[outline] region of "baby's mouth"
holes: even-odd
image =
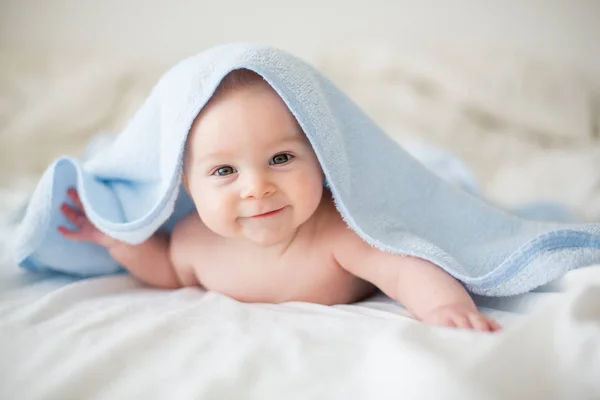
[[[282,208],[277,209],[267,212],[261,214],[257,214],[250,217],[252,218],[263,218],[272,216],[277,214],[283,210],[284,208],[285,207],[280,207]]]

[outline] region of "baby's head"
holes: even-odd
[[[200,216],[208,228],[223,237],[248,239],[260,245],[276,244],[290,238],[315,212],[323,196],[323,174],[313,149],[301,128],[283,101],[264,79],[252,71],[242,69],[234,71],[225,77],[211,99],[196,118],[189,133],[184,161],[183,182],[194,202]]]

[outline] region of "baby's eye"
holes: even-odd
[[[235,170],[233,167],[229,166],[222,166],[215,170],[216,171],[212,174],[218,176],[226,176],[231,174],[235,172]]]
[[[277,155],[272,158],[269,164],[272,165],[284,164],[290,161],[293,157],[291,154],[286,153],[282,153]]]

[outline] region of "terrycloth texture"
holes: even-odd
[[[160,228],[169,229],[182,216],[194,209],[191,201],[180,188],[181,158],[187,134],[195,117],[209,99],[222,78],[233,69],[248,68],[262,75],[280,95],[294,114],[314,147],[339,210],[350,227],[365,240],[380,249],[422,257],[437,264],[462,281],[475,293],[499,296],[525,292],[560,276],[570,269],[600,262],[600,224],[571,225],[520,219],[445,181],[423,166],[387,136],[353,103],[328,80],[312,67],[286,53],[269,47],[235,44],[215,48],[179,63],[163,76],[145,102],[116,141],[105,151],[84,163],[72,158],[61,158],[48,168],[33,195],[26,214],[15,235],[14,253],[21,266],[36,270],[52,270],[81,275],[108,274],[120,269],[105,250],[95,245],[69,242],[57,233],[58,224],[68,224],[58,209],[69,186],[76,186],[90,219],[99,229],[115,238],[131,243],[142,242]]]

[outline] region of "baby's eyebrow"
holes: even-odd
[[[207,154],[197,157],[194,163],[206,163],[212,160],[217,159],[231,158],[235,155],[233,152],[225,151],[214,151]],[[303,134],[296,136],[290,136],[280,140],[270,145],[272,147],[280,146],[283,144],[294,143],[303,144],[307,144],[307,138]]]

